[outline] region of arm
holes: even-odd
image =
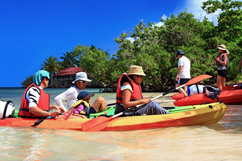
[[[227,64],[227,54],[223,54],[224,58],[224,61],[221,61],[218,57],[216,60],[217,62],[224,66],[228,65]]]
[[[32,106],[34,107],[30,107],[29,110],[30,112],[41,117],[45,117],[52,116],[53,117],[58,116],[59,113],[57,111],[49,112],[39,109],[41,108],[36,107]]]
[[[56,102],[57,106],[59,106],[65,110],[68,109],[64,106],[63,102],[64,100],[68,100],[70,96],[70,95],[72,92],[70,88],[69,89],[55,97],[54,100]]]
[[[176,77],[176,79],[174,80],[178,81],[179,75],[181,72],[183,68],[182,64],[180,67],[179,65],[178,71]]]
[[[241,72],[240,69],[241,71],[242,61],[242,56],[239,64],[239,69],[238,67],[239,74]]]
[[[143,99],[135,101],[130,101],[131,93],[132,92],[128,89],[125,89],[123,92],[123,102],[122,100],[123,106],[125,109],[128,108],[141,104],[146,104],[150,102],[152,100],[145,98],[147,99]],[[127,83],[127,82],[123,84],[125,85],[129,84]]]

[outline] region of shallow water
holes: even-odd
[[[72,160],[76,161],[83,160],[167,160],[242,160],[242,112],[241,105],[230,105],[224,117],[219,123],[207,126],[198,126],[176,127],[165,128],[134,131],[116,132],[86,132],[50,129],[28,128],[18,128],[0,127],[0,160],[24,160],[28,161],[37,160]],[[7,90],[8,92],[0,90],[0,99],[7,100],[12,100],[16,106],[20,104],[21,99],[24,89],[20,89],[23,91],[11,90]],[[155,100],[164,106],[172,106],[173,100],[169,97],[173,94],[169,94],[159,99]],[[113,103],[115,100],[115,93],[96,93],[95,97],[102,96],[107,100],[107,103]],[[51,98],[54,98],[58,93],[66,89],[47,89],[47,92],[51,94]],[[144,96],[155,96],[161,93],[145,93]],[[88,90],[95,92],[92,88]]]

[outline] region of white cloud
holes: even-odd
[[[161,18],[165,20],[167,18],[168,18],[164,13],[163,16]]]
[[[136,40],[134,38],[128,37],[127,36],[126,40],[130,40],[131,44],[132,43]]]
[[[203,17],[207,17],[209,21],[211,21],[216,25],[218,24],[217,19],[217,18],[221,12],[222,11],[216,11],[216,12],[212,14],[208,14],[201,8],[202,4],[205,0],[186,0],[185,8],[183,9],[184,11],[186,7],[188,13],[192,13],[195,17],[197,19],[201,21],[205,18]]]
[[[160,27],[164,25],[164,23],[162,22],[157,22],[159,23],[155,23],[154,26],[156,26]]]

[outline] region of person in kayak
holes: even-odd
[[[229,54],[228,50],[227,50],[225,45],[221,45],[217,47],[219,54],[214,62],[216,62],[214,63],[218,66],[217,69],[218,72],[217,77],[217,86],[221,91],[223,87],[226,86],[225,84],[227,72],[227,68],[229,59],[228,54]]]
[[[97,113],[99,109],[94,109],[91,105],[90,107],[90,103],[91,97],[92,97],[96,94],[92,93],[91,93],[87,91],[84,90],[80,92],[77,97],[78,101],[74,104],[73,104],[71,108],[75,108],[74,114],[81,114],[88,115],[92,113]]]
[[[49,72],[44,70],[40,70],[34,74],[33,79],[33,83],[27,87],[23,95],[18,115],[21,117],[32,118],[38,118],[51,116],[52,117],[58,116],[60,114],[65,111],[62,108],[56,105],[49,105],[49,94],[48,94],[44,92],[44,88],[48,87],[49,79],[50,79],[49,74]],[[51,111],[53,112],[48,112]]]
[[[137,110],[137,109],[132,112],[133,115],[145,115],[164,114],[168,114],[169,112],[163,108],[156,102],[148,98],[143,98],[142,93],[141,84],[145,75],[141,66],[132,65],[130,68],[129,73],[123,73],[119,79],[116,94],[116,101],[115,112],[116,114],[124,111],[132,107],[136,107],[136,106],[141,104],[145,105],[141,108]]]
[[[89,78],[88,80],[87,74],[84,72],[79,72],[76,74],[76,78],[72,83],[75,85],[73,86],[72,86],[64,92],[55,97],[54,99],[57,105],[61,107],[67,111],[68,109],[67,110],[63,104],[63,101],[67,101],[68,103],[68,107],[70,107],[78,101],[77,97],[79,93],[83,90],[85,90],[87,83],[92,81]],[[102,97],[98,97],[93,103],[92,105],[93,109],[97,112],[99,111],[103,111],[107,110],[106,103],[105,99]]]
[[[176,83],[176,85],[174,86],[178,87],[186,83],[191,79],[190,72],[190,61],[185,55],[182,51],[177,51],[176,56],[179,58],[178,63],[178,71],[175,79]],[[184,88],[180,88],[177,90],[185,95],[183,96],[187,96],[187,86],[182,87]]]
[[[188,91],[188,96],[194,95],[196,94],[205,93],[205,95],[212,99],[213,99],[217,98],[221,91],[220,89],[207,85],[206,86],[202,85],[192,85],[187,87]]]

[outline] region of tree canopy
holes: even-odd
[[[145,89],[152,91],[163,91],[174,87],[175,82],[174,80],[178,69],[177,64],[178,59],[176,55],[177,50],[182,50],[191,62],[191,76],[194,77],[203,74],[208,74],[213,76],[211,80],[206,80],[207,85],[216,83],[217,67],[214,62],[218,54],[217,47],[221,44],[226,45],[229,52],[229,63],[227,81],[236,81],[242,78],[238,70],[238,66],[242,53],[242,31],[241,10],[242,2],[238,1],[224,0],[220,1],[216,0],[209,0],[204,2],[202,7],[208,14],[219,12],[218,21],[218,25],[214,25],[213,22],[208,21],[206,17],[201,21],[195,18],[193,14],[186,11],[179,13],[176,17],[173,13],[169,18],[159,20],[164,24],[161,26],[157,26],[152,22],[146,24],[142,21],[134,27],[134,30],[121,33],[115,40],[120,46],[115,55],[111,55],[107,52],[95,47],[94,45],[89,46],[79,45],[74,47],[73,51],[67,52],[61,57],[62,61],[58,61],[53,55],[45,60],[43,67],[51,73],[57,72],[61,69],[71,66],[79,66],[85,69],[90,77],[104,86],[115,90],[115,84],[123,72],[128,72],[130,65],[138,65],[142,66],[146,76],[144,80]]]

